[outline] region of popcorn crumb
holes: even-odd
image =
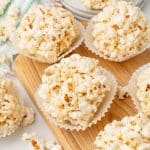
[[[111,84],[108,78],[101,73],[102,70],[99,66],[98,60],[78,55],[79,54],[75,54],[67,58],[62,59],[60,63],[52,65],[45,70],[42,79],[42,83],[39,88],[38,95],[41,99],[41,105],[45,111],[59,122],[67,122],[73,125],[79,126],[83,128],[87,128],[89,123],[92,121],[98,110],[100,105],[103,101],[107,93],[110,92]]]
[[[21,125],[24,127],[33,123],[35,116],[34,112],[32,108],[24,107],[24,115],[22,120]]]
[[[101,53],[105,56],[115,61],[124,59],[125,57],[134,56],[146,47],[147,47],[150,41],[150,26],[146,20],[146,19],[143,13],[134,3],[130,2],[122,1],[118,1],[117,3],[110,5],[109,6],[104,8],[99,14],[95,16],[92,20],[91,27],[92,25],[92,35],[94,39],[93,44],[96,49],[96,53]]]
[[[0,53],[0,65],[5,65],[9,64],[9,61],[7,56],[5,56],[7,55],[1,52]]]
[[[3,15],[4,13],[4,11],[9,3],[10,3],[11,0],[1,0],[0,3],[0,15]]]
[[[15,42],[12,38],[12,41],[16,47],[20,50],[21,50],[21,53],[27,56],[35,57],[38,60],[43,62],[52,63],[56,62],[60,56],[62,54],[67,51],[79,36],[79,30],[77,24],[73,15],[68,11],[62,8],[58,7],[48,7],[48,8],[41,5],[39,5],[29,11],[22,20],[14,35],[16,40]]]
[[[122,100],[129,96],[127,87],[125,87],[127,86],[123,87],[119,85],[118,88],[118,93],[117,94],[118,98]]]
[[[100,150],[149,150],[150,148],[150,130],[149,119],[144,116],[145,115],[141,113],[137,114],[138,115],[123,118],[121,121],[114,121],[111,123],[105,126],[104,131],[100,131],[98,135],[94,144],[95,144],[97,149]]]
[[[45,141],[45,140],[40,138],[34,133],[30,134],[24,133],[22,138],[24,139],[22,140],[29,141],[32,148],[32,150],[62,150],[62,147],[54,142],[52,141]]]

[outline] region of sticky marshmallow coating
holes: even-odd
[[[14,45],[20,50],[22,54],[29,56],[35,57],[39,60],[50,63],[53,63],[57,61],[61,54],[67,52],[72,45],[77,39],[79,36],[80,32],[76,21],[73,15],[68,11],[62,8],[58,7],[53,7],[47,8],[41,5],[38,5],[26,14],[24,18],[22,20],[19,27],[14,35],[17,36],[17,42],[14,42]]]
[[[149,119],[145,117],[142,113],[136,114],[138,115],[123,118],[121,121],[114,121],[111,123],[105,126],[104,130],[99,132],[94,144],[96,145],[97,150],[146,150],[150,149],[150,124]]]
[[[140,104],[141,108],[145,115],[149,116],[150,118],[150,67],[149,67],[146,69],[138,76],[137,81],[137,91],[136,96]]]
[[[34,118],[31,118],[27,116],[26,110],[28,110],[28,108],[23,106],[23,105],[20,101],[17,95],[16,90],[15,90],[11,79],[4,77],[0,77],[0,138],[9,135],[15,131],[22,123],[23,119],[24,121],[24,116],[30,120],[30,124],[32,121],[33,123]],[[26,123],[27,126],[29,123]]]
[[[90,9],[97,10],[105,8],[107,6],[112,4],[113,3],[117,2],[119,0],[81,0],[81,1],[85,7],[89,8]]]
[[[150,39],[150,26],[146,20],[145,16],[139,8],[135,6],[135,4],[131,2],[120,1],[116,3],[105,8],[97,15],[92,19],[92,33],[91,33],[94,39],[93,44],[96,49],[96,53],[101,53],[105,56],[114,60],[119,59],[123,59],[126,57],[133,56],[143,50],[149,45]]]
[[[46,69],[42,77],[42,83],[39,89],[39,93],[38,93],[42,100],[42,106],[48,114],[55,118],[58,122],[69,123],[78,126],[86,128],[91,121],[92,121],[98,110],[100,105],[103,101],[107,93],[110,91],[111,83],[108,78],[101,73],[102,69],[99,66],[98,60],[78,55],[79,54],[75,54],[67,58],[65,58],[59,63],[51,66]]]

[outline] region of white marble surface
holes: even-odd
[[[145,3],[142,10],[147,18],[150,24],[150,0],[145,0]]]

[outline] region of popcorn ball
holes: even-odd
[[[34,57],[36,60],[49,63],[52,63],[56,62],[61,55],[69,50],[69,49],[79,36],[79,29],[76,21],[73,15],[68,11],[62,8],[58,7],[51,7],[47,8],[41,5],[39,5],[29,11],[22,20],[19,26],[14,35],[15,35],[15,42],[12,38],[12,41],[21,52],[23,54],[27,56]]]
[[[114,121],[111,123],[105,126],[104,131],[99,132],[99,133],[94,144],[96,145],[97,150],[149,150],[150,148],[150,124],[149,119],[145,117],[142,113],[140,113],[134,116],[128,117],[123,118],[121,121]]]
[[[52,65],[45,70],[42,79],[42,83],[38,91],[38,95],[41,99],[41,104],[44,111],[61,123],[68,123],[75,126],[78,126],[84,129],[88,127],[89,123],[91,123],[97,112],[101,104],[104,100],[108,92],[110,92],[111,84],[110,80],[106,76],[102,74],[102,69],[99,65],[98,60],[78,55],[79,54],[75,54],[67,58],[62,59],[60,63]]]
[[[32,149],[33,150],[62,150],[61,146],[52,141],[47,141],[38,137],[35,133],[30,134],[24,133],[22,138],[24,139],[22,140],[28,141],[30,142]]]
[[[25,118],[28,118],[29,122],[25,124],[27,125],[33,122],[34,118],[30,118],[31,117],[27,115],[26,110],[27,110],[30,108],[25,107],[20,101],[14,88],[13,85],[12,81],[8,78],[4,77],[0,77],[0,138],[11,134],[12,133],[21,125]],[[31,108],[29,111],[30,111],[31,114]]]
[[[130,58],[141,52],[147,48],[149,44],[150,40],[150,26],[146,20],[145,16],[139,8],[135,6],[135,4],[131,2],[120,1],[115,4],[109,5],[110,6],[104,8],[101,12],[92,19],[91,24],[92,30],[93,44],[95,48],[95,50],[93,50],[96,54],[100,54],[106,57],[111,60],[116,61],[122,61],[128,58]]]
[[[141,74],[140,73],[137,79],[137,91],[136,95],[137,99],[140,104],[141,108],[145,115],[146,115],[150,117],[150,64],[148,68],[147,66],[147,70],[146,68]]]
[[[107,6],[118,1],[119,0],[82,0],[80,1],[84,4],[83,5],[90,9],[92,9],[97,10],[102,9]]]

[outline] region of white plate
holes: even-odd
[[[89,19],[94,16],[93,14],[89,14],[84,12],[82,12],[72,7],[63,1],[61,1],[61,2],[65,8],[66,8],[73,13],[82,17]]]
[[[9,136],[4,138],[0,138],[0,150],[29,150],[28,146],[28,142],[22,141],[22,134],[25,132],[29,133],[36,132],[39,137],[49,140],[55,140],[55,138],[52,132],[46,124],[39,113],[36,108],[32,102],[32,101],[28,95],[25,90],[20,83],[15,77],[11,77],[11,78],[19,88],[19,93],[23,94],[20,96],[24,98],[23,99],[25,105],[33,108],[36,114],[35,122],[33,124],[23,128],[23,127],[18,128],[13,134]]]
[[[84,6],[83,5],[81,2],[81,0],[60,0],[63,1],[67,4],[75,9],[85,13],[96,15],[99,11],[95,10],[91,10],[87,8]]]

